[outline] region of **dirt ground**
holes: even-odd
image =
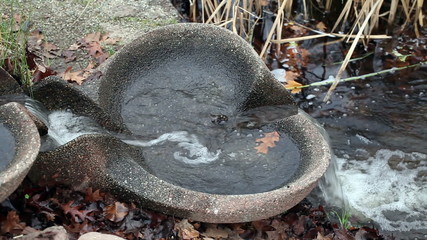
[[[45,38],[44,40],[55,45],[60,49],[66,49],[88,34],[97,32],[108,33],[110,37],[120,39],[120,44],[124,45],[137,37],[155,27],[178,22],[178,13],[169,0],[140,0],[136,1],[114,0],[49,0],[29,1],[19,0],[17,1],[0,1],[0,12],[3,14],[18,14],[22,16],[23,20],[30,29],[30,31],[37,30],[41,31]],[[61,58],[51,58],[46,64],[58,71],[64,70],[66,67]],[[87,63],[79,63],[84,66]]]

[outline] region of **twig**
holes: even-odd
[[[82,12],[80,14],[71,25],[71,26],[75,26],[76,23],[82,16],[86,11],[88,7],[92,2],[94,0],[89,0],[86,5]]]
[[[371,10],[367,15],[365,20],[359,30],[359,31],[346,56],[343,63],[338,71],[338,72],[333,83],[329,89],[324,99],[325,103],[327,101],[334,90],[340,81],[341,76],[345,69],[346,69],[348,62],[349,61],[362,34],[362,33],[367,25],[369,20],[376,9],[377,7],[381,5],[382,1],[383,0],[380,0],[375,3]]]
[[[403,69],[411,68],[427,64],[427,60],[426,62],[421,62],[414,64],[402,67],[393,68],[384,70],[377,72],[347,78],[341,79],[339,81],[340,83],[343,82],[351,81],[361,79],[366,79],[366,78],[375,76],[396,71],[405,70]],[[289,90],[306,88],[316,86],[324,86],[332,84],[335,82],[335,79],[328,79],[322,81],[300,86],[290,87],[284,87]]]

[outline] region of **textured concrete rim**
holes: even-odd
[[[264,219],[281,213],[294,206],[308,195],[325,172],[331,159],[331,150],[328,143],[326,134],[319,124],[304,112],[300,110],[298,114],[287,118],[277,123],[277,130],[284,132],[296,140],[304,156],[302,166],[294,178],[282,187],[271,191],[253,194],[235,195],[222,195],[199,192],[177,186],[160,179],[147,171],[141,164],[140,149],[126,144],[112,136],[98,134],[83,135],[64,145],[52,151],[39,154],[35,167],[30,174],[37,179],[41,178],[44,174],[48,176],[60,173],[56,181],[81,187],[83,189],[89,187],[100,188],[111,192],[124,201],[137,203],[142,207],[148,208],[171,215],[203,222],[222,223],[244,222]]]
[[[5,122],[16,139],[16,150],[15,155],[12,161],[4,171],[0,172],[0,202],[9,196],[19,185],[27,174],[36,159],[40,146],[40,138],[36,126],[27,113],[27,109],[20,104],[13,102],[0,106],[0,118],[4,124]]]
[[[222,195],[199,192],[179,187],[164,181],[149,173],[135,162],[129,161],[118,163],[123,168],[129,169],[129,173],[125,176],[119,172],[114,172],[119,166],[110,166],[108,177],[113,180],[115,185],[120,186],[123,192],[133,197],[127,200],[139,201],[142,205],[168,214],[205,222],[222,223],[245,222],[267,218],[281,213],[297,204],[309,194],[326,171],[331,158],[331,150],[324,131],[313,119],[301,110],[298,114],[283,120],[279,124],[278,128],[303,125],[305,127],[288,132],[291,137],[301,138],[305,140],[299,147],[310,150],[304,151],[305,157],[302,168],[292,181],[280,188],[272,191],[254,194],[236,195]]]
[[[120,93],[126,85],[128,81],[132,81],[132,76],[135,72],[148,71],[151,66],[134,66],[148,57],[148,65],[154,65],[159,63],[169,54],[176,52],[180,52],[180,47],[187,46],[189,42],[193,44],[202,44],[216,47],[214,54],[219,55],[226,52],[233,56],[233,60],[237,60],[247,67],[242,70],[247,76],[245,83],[238,83],[243,90],[238,94],[245,95],[246,102],[241,106],[242,110],[261,106],[278,105],[284,105],[293,106],[293,110],[291,115],[297,113],[297,108],[292,96],[274,77],[257,54],[250,44],[234,33],[224,28],[209,24],[189,23],[180,23],[157,28],[143,35],[129,44],[125,46],[111,58],[101,79],[97,97],[90,97],[98,100],[99,105],[111,114],[112,118],[117,122],[121,121],[120,111],[116,103],[121,101]],[[159,43],[170,44],[174,46],[166,49],[159,49]],[[201,46],[194,46],[194,48],[201,48]],[[225,67],[229,67],[228,63]],[[132,69],[132,73],[128,72]],[[259,88],[262,84],[263,88]]]
[[[251,221],[266,218],[280,213],[292,207],[302,200],[313,189],[328,167],[331,156],[331,151],[326,136],[320,126],[301,110],[298,114],[288,117],[277,123],[277,129],[286,132],[290,137],[295,139],[303,157],[303,163],[294,177],[287,185],[272,191],[254,194],[236,195],[221,195],[204,193],[182,188],[164,181],[150,174],[132,161],[120,162],[121,167],[109,166],[109,178],[135,201],[139,201],[143,205],[162,212],[199,221],[223,223]],[[129,44],[113,57],[101,82],[99,93],[99,104],[112,114],[113,119],[120,120],[121,116],[113,105],[119,100],[117,96],[123,86],[128,80],[129,65],[138,60],[144,52],[145,48],[152,49],[154,44],[169,38],[173,39],[180,37],[189,39],[188,36],[209,35],[200,39],[215,39],[215,43],[209,42],[205,44],[223,44],[233,51],[234,55],[238,56],[238,60],[244,61],[248,68],[255,77],[246,83],[250,85],[252,93],[242,95],[250,98],[253,92],[262,97],[251,99],[246,103],[249,108],[271,104],[292,104],[290,94],[278,83],[250,45],[232,32],[216,26],[203,24],[176,24],[159,28],[146,34],[141,38]],[[130,169],[127,177],[113,169]],[[175,42],[177,46],[187,43],[179,39]],[[147,55],[152,58],[153,51]],[[146,66],[137,66],[144,70]]]
[[[130,146],[111,136],[101,135],[88,135],[82,136],[50,152],[40,153],[36,166],[48,176],[60,171],[61,181],[69,184],[93,187],[111,191],[124,200],[136,202],[142,206],[171,215],[205,222],[222,223],[253,221],[276,215],[294,206],[310,193],[326,170],[331,158],[331,151],[325,134],[320,126],[306,114],[296,108],[291,110],[293,115],[275,123],[274,127],[294,139],[300,150],[302,162],[296,174],[286,185],[271,191],[253,194],[235,195],[222,195],[199,192],[173,185],[149,173],[149,169],[143,167],[144,163],[138,148]],[[220,27],[202,24],[177,24],[156,29],[126,46],[114,56],[101,82],[99,93],[99,104],[112,116],[113,120],[121,122],[121,115],[113,105],[120,100],[120,94],[127,81],[129,66],[139,59],[148,46],[153,49],[160,40],[170,37],[174,39],[178,36],[190,36],[194,33],[198,34],[204,45],[204,34],[208,34],[208,38],[218,38],[216,44],[225,44],[228,50],[237,51],[237,61],[242,60],[245,68],[253,77],[244,84],[242,97],[247,98],[255,97],[244,104],[243,108],[287,104],[294,107],[292,97],[276,80],[249,44],[233,33]],[[37,178],[42,172],[35,171],[33,175]],[[176,44],[186,44],[181,39]],[[145,68],[141,67],[137,71]]]

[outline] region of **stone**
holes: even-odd
[[[90,232],[82,235],[77,239],[80,240],[122,240],[125,239],[114,235],[102,233],[96,232]]]
[[[47,228],[42,231],[37,231],[20,237],[17,239],[26,240],[66,240],[70,239],[64,227],[60,226],[53,226],[48,228]]]
[[[0,173],[0,202],[6,199],[20,184],[29,171],[35,160],[40,147],[40,138],[36,126],[28,114],[26,108],[16,102],[12,102],[0,106],[0,123],[8,128],[12,135],[15,141],[14,152],[15,152],[9,164]],[[4,144],[6,140],[2,138],[3,144]]]
[[[298,168],[286,182],[271,190],[244,194],[220,194],[208,193],[176,185],[159,177],[145,157],[150,149],[128,145],[115,136],[103,134],[81,136],[54,150],[40,153],[36,164],[30,174],[34,180],[57,173],[55,180],[61,182],[78,186],[82,189],[89,187],[98,188],[111,192],[123,201],[136,203],[141,206],[175,216],[200,221],[218,223],[244,222],[267,218],[280,213],[292,207],[302,200],[315,186],[328,167],[332,155],[325,132],[318,123],[296,107],[291,95],[273,76],[249,44],[230,31],[212,25],[196,24],[177,24],[156,29],[126,46],[112,58],[107,67],[106,73],[98,83],[90,85],[92,91],[85,91],[85,83],[81,88],[82,92],[89,93],[88,97],[93,102],[82,108],[74,105],[82,103],[62,96],[62,90],[52,91],[53,95],[40,96],[40,99],[46,98],[51,110],[66,107],[84,113],[101,111],[108,114],[112,122],[122,125],[132,133],[143,138],[156,129],[138,127],[149,123],[154,127],[168,127],[167,121],[191,120],[193,114],[204,109],[191,104],[193,97],[211,97],[211,92],[197,92],[200,84],[213,84],[212,88],[205,85],[200,89],[218,90],[220,94],[217,100],[227,106],[228,116],[221,124],[215,124],[212,128],[221,131],[238,126],[232,119],[242,120],[253,117],[260,118],[257,113],[279,113],[280,118],[263,118],[259,127],[265,125],[281,134],[288,136],[294,141],[299,150]],[[132,117],[123,115],[127,102],[135,96],[146,96],[142,92],[131,92],[138,89],[135,84],[155,86],[154,92],[162,88],[156,82],[162,82],[166,85],[171,84],[179,93],[159,94],[155,100],[161,101],[167,98],[172,105],[159,110],[158,114],[168,113],[170,118],[157,119],[155,114],[131,126],[128,121],[137,118],[138,113]],[[159,103],[147,97],[140,101],[138,108],[148,113]],[[212,116],[207,113],[206,120],[194,125],[194,129],[204,124],[212,124]],[[250,129],[251,124],[244,124],[243,128]],[[211,130],[205,134],[215,134],[215,130]],[[210,104],[203,107],[210,110]],[[216,116],[224,113],[212,113]],[[191,97],[183,99],[182,95]],[[61,102],[55,106],[59,98]],[[66,93],[72,99],[72,94]],[[75,90],[67,89],[71,93]]]
[[[0,66],[0,96],[5,95],[7,95],[19,93],[23,93],[23,91],[16,80],[6,71],[2,68]]]

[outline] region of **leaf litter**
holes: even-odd
[[[103,34],[99,32],[89,34],[67,48],[62,50],[53,43],[46,41],[43,34],[39,29],[31,32],[27,40],[27,61],[33,76],[32,82],[38,82],[48,76],[57,75],[66,81],[75,83],[81,85],[84,81],[88,81],[99,78],[103,75],[100,71],[96,71],[95,68],[104,62],[111,56],[105,48],[116,44],[116,50],[120,39],[112,38],[107,34]],[[55,58],[63,58],[65,64],[67,65],[63,71],[57,72],[45,64],[45,59],[52,59]],[[72,69],[81,66],[76,64],[68,65],[74,62],[83,60],[85,59],[89,62],[86,68],[74,71]]]
[[[94,231],[113,234],[126,239],[195,239],[199,240],[224,239],[272,239],[276,240],[285,239],[313,239],[324,240],[341,239],[345,240],[360,239],[393,239],[391,238],[383,238],[376,229],[368,228],[353,228],[346,230],[331,222],[322,206],[314,207],[308,201],[304,200],[286,212],[270,218],[251,222],[227,224],[216,224],[199,222],[188,219],[181,219],[138,207],[132,203],[120,202],[111,194],[89,188],[84,192],[76,191],[68,187],[45,181],[35,185],[26,179],[10,197],[0,205],[0,226],[1,230],[0,239],[7,239],[24,234],[40,231],[52,226],[63,226],[71,237],[70,239],[75,239],[85,233]]]

